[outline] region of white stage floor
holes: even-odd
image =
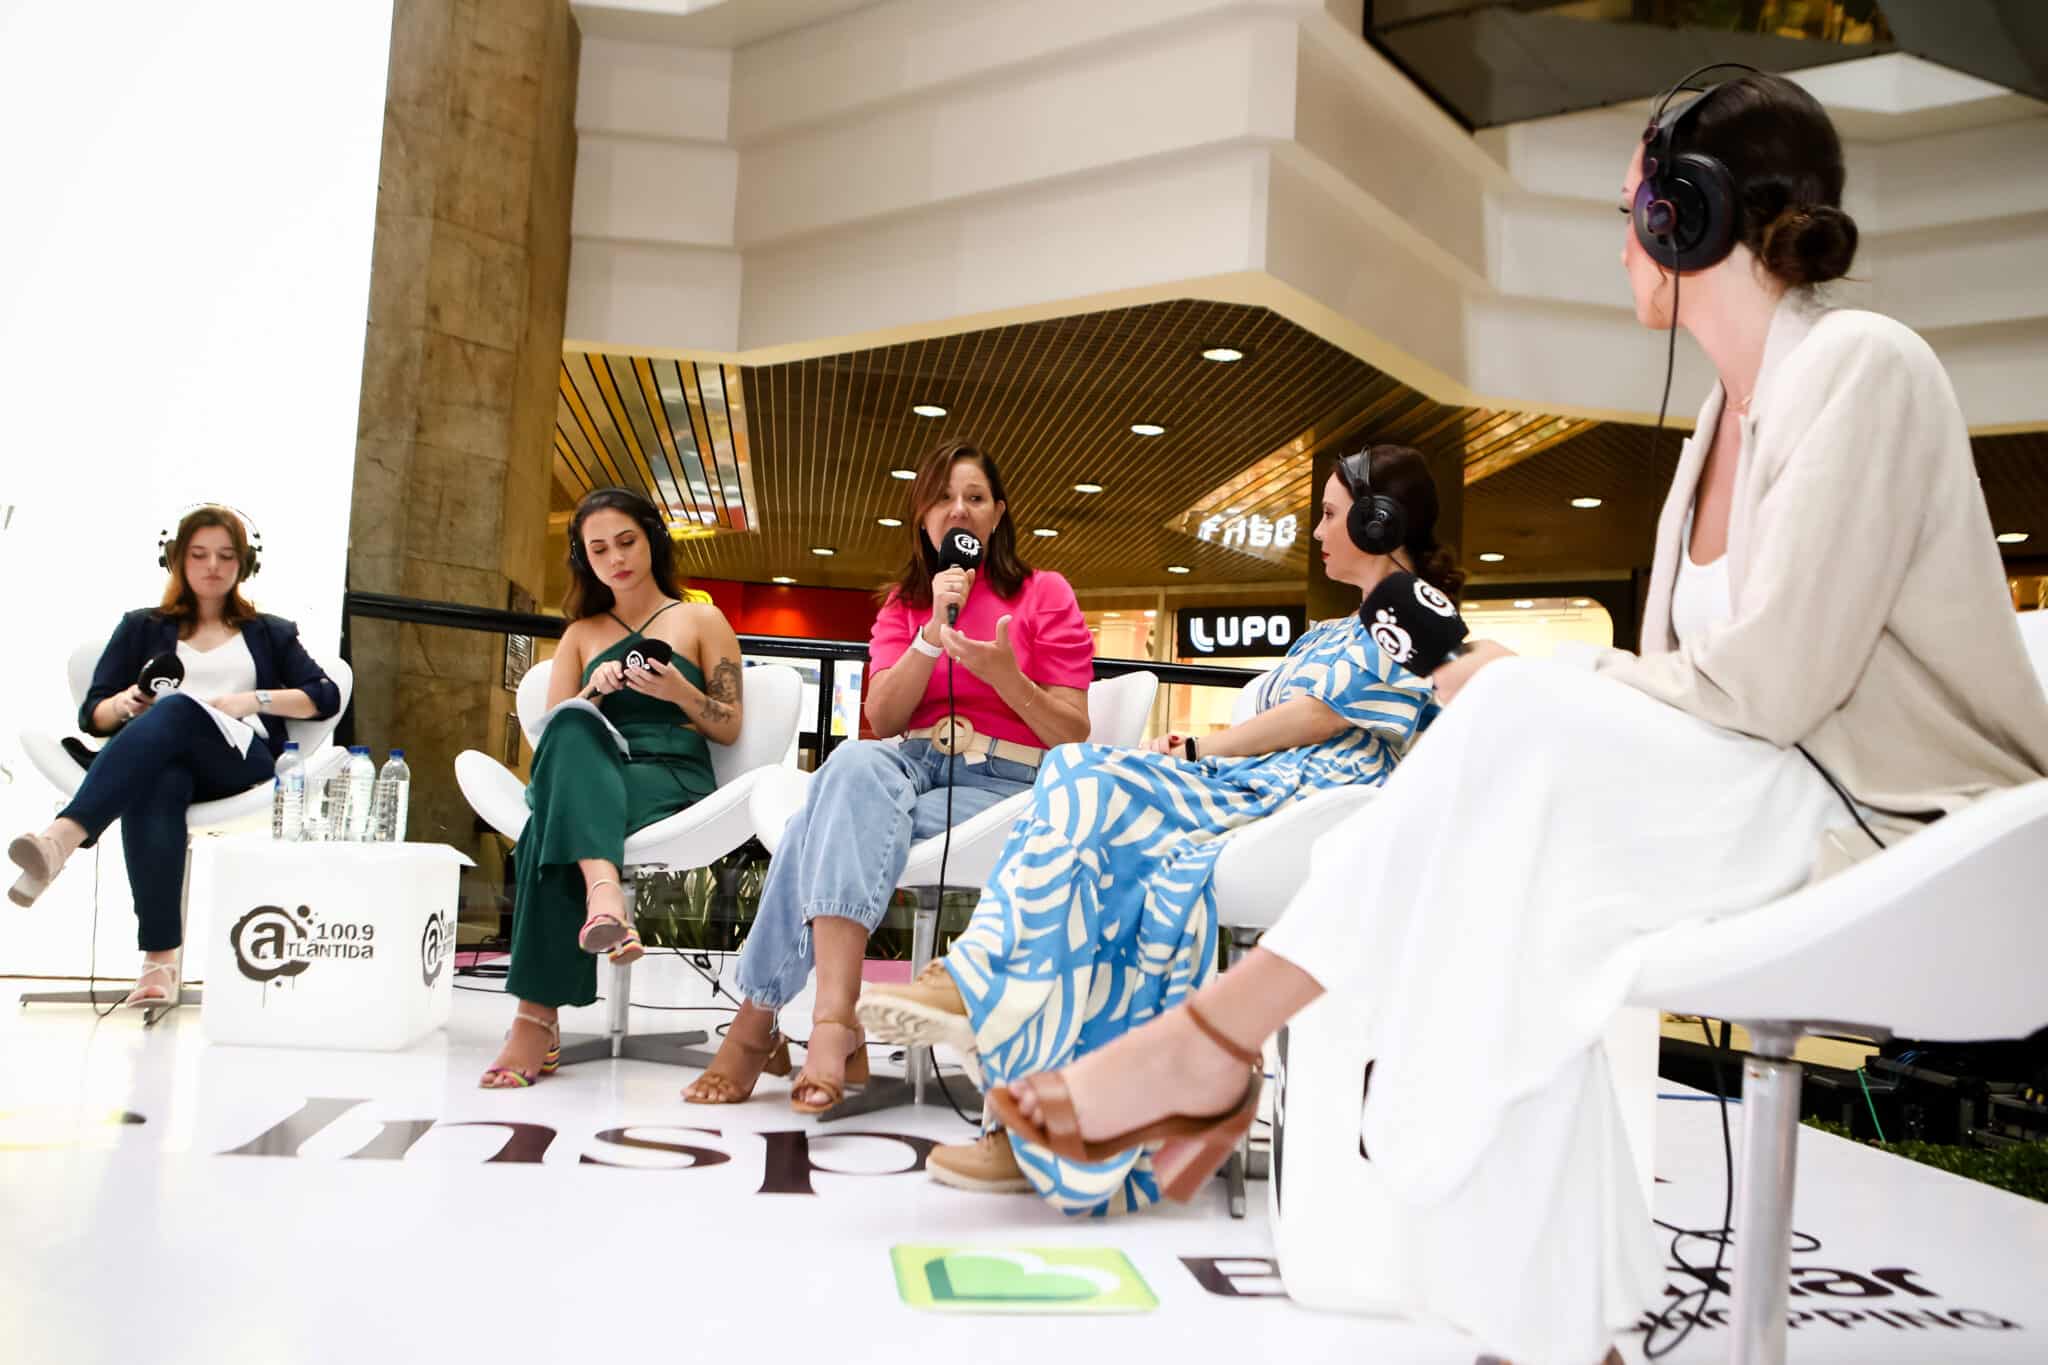
[[[1140,1362],[1166,1349],[1191,1360],[1472,1363],[1476,1347],[1447,1330],[1306,1312],[1273,1295],[1261,1183],[1244,1222],[1227,1218],[1221,1183],[1199,1204],[1116,1221],[1070,1222],[1025,1196],[977,1196],[944,1189],[913,1170],[914,1149],[894,1136],[848,1136],[789,1112],[786,1081],[768,1080],[746,1106],[685,1107],[676,1094],[693,1073],[633,1061],[572,1067],[522,1093],[474,1089],[510,1013],[507,1001],[461,992],[452,1029],[401,1055],[209,1047],[191,1010],[146,1033],[132,1012],[97,1023],[80,1007],[14,1008],[16,995],[41,983],[0,982],[0,1338],[4,1360],[197,1362],[524,1361],[732,1358],[753,1361]],[[2048,1208],[1805,1129],[1801,1134],[1792,1360],[1805,1362],[2048,1361]],[[899,1299],[889,1251],[902,1243],[990,1248],[1113,1248],[1127,1254],[1159,1302],[1154,1312],[1089,1319],[914,1312]],[[1659,1104],[1657,1217],[1686,1228],[1718,1225],[1723,1171],[1714,1104],[1672,1099]],[[890,1111],[838,1126],[952,1142],[970,1132],[946,1108]],[[1710,1324],[1666,1360],[1718,1361],[1729,1338]],[[714,1024],[723,1016],[635,1010],[636,1032]],[[1630,1362],[1644,1359],[1639,1333],[1620,1343]],[[1689,1259],[1711,1262],[1712,1246],[1694,1243]]]

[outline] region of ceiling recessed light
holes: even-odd
[[[916,479],[916,470],[907,468],[897,468],[890,470],[891,477],[898,480],[908,481]]]
[[[1148,422],[1134,423],[1130,428],[1131,433],[1146,437],[1154,437],[1165,434],[1166,428],[1162,425]]]
[[[1519,599],[1514,601],[1513,606],[1517,609],[1527,610],[1532,609],[1535,605],[1534,601],[1530,599]]]
[[[1056,537],[1060,534],[1057,529],[1046,527],[1040,527],[1033,530],[1034,536],[1044,538],[1052,538]]]
[[[1583,608],[1593,606],[1591,599],[1583,598],[1576,598],[1571,600],[1571,605],[1578,608]]]
[[[2029,540],[2029,532],[2007,532],[1996,535],[1997,544],[2018,544]]]
[[[1602,498],[1586,496],[1571,499],[1570,506],[1579,509],[1591,509],[1600,507],[1602,503]]]
[[[1501,562],[1505,559],[1505,555],[1497,552],[1486,552],[1478,555],[1478,559],[1482,562],[1489,563],[1497,563]]]
[[[899,519],[891,517],[881,517],[876,520],[878,525],[891,528],[901,527],[904,523]]]
[[[926,403],[921,403],[914,406],[912,410],[914,414],[922,418],[940,418],[948,415],[948,409],[942,406]]]
[[[1192,571],[1188,566],[1180,565],[1166,565],[1166,572],[1173,574],[1182,575],[1188,574]]]
[[[1142,613],[1145,619],[1155,619],[1158,614],[1157,609],[1147,609]]]
[[[1104,491],[1103,486],[1095,483],[1084,483],[1073,484],[1073,490],[1084,495],[1091,495],[1098,494]]]
[[[773,577],[771,581],[776,584],[781,585],[788,585],[793,584],[797,581],[792,577],[779,575]]]
[[[811,553],[817,556],[824,557],[829,557],[836,554],[836,549],[829,547],[811,547]]]
[[[1245,351],[1229,346],[1214,346],[1204,349],[1201,353],[1202,358],[1213,362],[1228,363],[1239,361],[1245,357]]]
[[[1121,613],[1116,611],[1105,611],[1102,614],[1105,619],[1121,619]]]

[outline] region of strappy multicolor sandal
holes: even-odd
[[[744,1074],[745,1064],[752,1062],[753,1075],[741,1083],[739,1075],[718,1070],[719,1058],[682,1092],[683,1101],[694,1104],[737,1104],[749,1099],[762,1074],[780,1077],[789,1075],[793,1068],[787,1040],[778,1028],[772,1031],[766,1045],[750,1044],[729,1034],[721,1045],[721,1055],[728,1046],[737,1051],[742,1060],[740,1074]]]
[[[558,1023],[528,1009],[523,1003],[515,1014],[515,1022],[521,1020],[540,1025],[548,1032],[549,1046],[536,1073],[495,1065],[485,1070],[479,1078],[479,1089],[514,1089],[531,1087],[539,1077],[553,1074],[560,1066],[561,1049]],[[511,1035],[509,1028],[506,1035],[508,1041]]]
[[[604,953],[615,966],[630,965],[644,956],[644,947],[630,916],[622,912],[590,912],[579,932],[578,944],[583,951],[594,954]],[[620,886],[616,879],[604,878],[590,884],[586,897],[586,907],[589,902],[589,895],[604,885]]]
[[[799,1074],[792,1083],[791,1108],[799,1114],[819,1115],[835,1107],[844,1099],[848,1084],[865,1085],[871,1078],[865,1038],[860,1029],[850,1020],[838,1019],[814,1019],[812,1047],[815,1047],[816,1031],[819,1026],[836,1026],[852,1034],[853,1041],[846,1054],[844,1082],[834,1082],[812,1077],[807,1069]],[[824,1103],[807,1103],[803,1097],[807,1092],[821,1093],[826,1097]]]

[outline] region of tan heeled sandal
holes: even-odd
[[[817,1028],[827,1026],[838,1027],[852,1035],[853,1042],[846,1052],[844,1080],[837,1082],[811,1077],[807,1068],[792,1081],[791,1106],[796,1113],[808,1115],[821,1114],[837,1106],[844,1098],[848,1084],[865,1085],[871,1077],[865,1037],[858,1026],[851,1021],[840,1019],[814,1019],[810,1049],[817,1047]],[[821,1093],[826,1097],[823,1103],[811,1103],[804,1099],[806,1092]]]
[[[121,1003],[124,1008],[151,1008],[175,1004],[180,998],[179,966],[177,959],[168,962],[146,961],[134,987]],[[162,979],[153,981],[154,976]]]
[[[1156,1143],[1184,1144],[1185,1158],[1171,1164],[1155,1159],[1155,1172],[1165,1196],[1178,1202],[1190,1200],[1225,1161],[1256,1118],[1263,1073],[1263,1058],[1220,1033],[1190,1001],[1184,1008],[1190,1021],[1229,1057],[1249,1067],[1248,1085],[1240,1101],[1227,1112],[1209,1116],[1174,1115],[1114,1137],[1092,1141],[1081,1137],[1079,1120],[1061,1071],[1037,1073],[1020,1081],[1038,1101],[1039,1119],[1027,1119],[1009,1087],[999,1086],[989,1093],[988,1101],[1012,1136],[1043,1147],[1068,1160],[1080,1163],[1101,1163],[1131,1149]]]
[[[776,1028],[765,1045],[750,1044],[729,1034],[721,1045],[721,1055],[727,1047],[735,1048],[742,1060],[740,1072],[726,1072],[718,1070],[720,1058],[714,1056],[713,1065],[682,1091],[683,1101],[694,1104],[737,1104],[749,1100],[762,1074],[779,1077],[790,1076],[793,1066],[786,1037]],[[749,1062],[753,1067],[753,1074],[742,1083],[740,1076]],[[715,1083],[721,1088],[716,1094],[704,1088],[707,1083]]]

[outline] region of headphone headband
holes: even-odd
[[[1642,176],[1632,206],[1633,229],[1641,247],[1659,264],[1681,273],[1705,269],[1728,257],[1740,227],[1740,211],[1732,175],[1717,158],[1680,147],[1680,140],[1699,110],[1721,85],[1708,86],[1674,109],[1671,101],[1702,74],[1727,68],[1762,75],[1758,69],[1743,63],[1725,62],[1700,66],[1682,77],[1662,94],[1643,133]]]
[[[247,546],[243,559],[242,582],[252,578],[260,571],[263,546],[262,533],[251,516],[232,504],[216,501],[207,501],[186,505],[173,518],[169,528],[160,530],[158,544],[158,567],[169,571],[169,553],[179,530],[190,515],[203,510],[217,510],[231,515],[238,520],[243,530]]]

